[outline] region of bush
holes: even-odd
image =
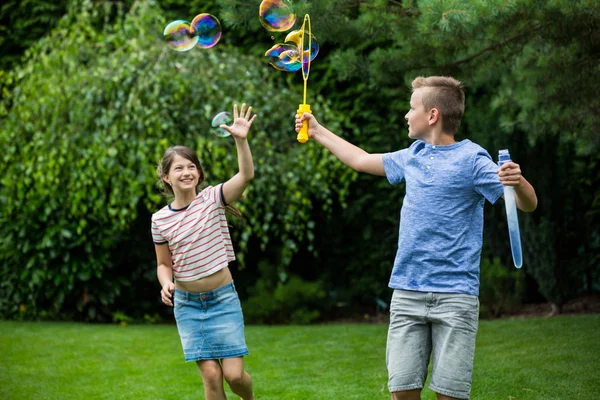
[[[94,3],[86,1],[60,22],[58,28],[29,50],[25,64],[3,78],[2,88],[11,88],[0,104],[0,145],[4,151],[0,163],[3,174],[0,184],[0,268],[2,273],[0,309],[1,318],[69,318],[110,321],[117,303],[122,313],[137,320],[159,308],[153,245],[149,236],[150,214],[165,204],[156,187],[155,166],[167,146],[180,143],[198,150],[209,183],[217,183],[232,176],[238,169],[233,141],[208,135],[211,118],[218,112],[231,109],[233,102],[250,104],[259,115],[250,136],[256,168],[256,179],[246,192],[248,201],[238,204],[247,222],[233,232],[240,268],[244,268],[247,253],[276,252],[284,270],[301,243],[312,243],[314,224],[310,221],[314,199],[326,214],[336,196],[344,196],[348,183],[337,184],[334,191],[328,181],[344,182],[349,172],[324,149],[312,143],[301,146],[296,143],[292,119],[302,94],[281,83],[281,75],[260,59],[223,46],[181,53],[169,50],[162,40],[162,29],[166,24],[159,8],[152,1],[138,1],[126,12],[121,3]],[[315,98],[314,109],[335,127],[335,118],[322,98]],[[247,246],[251,238],[260,244],[256,247]]]
[[[293,276],[283,282],[279,281],[274,286],[261,278],[250,292],[250,296],[244,303],[244,313],[246,321],[251,324],[278,323],[307,324],[315,321],[319,318],[324,307],[325,293],[318,282],[307,282],[297,276]]]
[[[506,266],[501,263],[497,257],[492,260],[486,258],[482,259],[480,271],[480,315],[483,317],[491,316],[496,317],[520,304],[523,297],[524,274],[519,270]]]

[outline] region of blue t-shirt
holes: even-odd
[[[406,193],[401,210],[398,248],[389,284],[390,288],[427,292],[464,293],[478,296],[480,256],[482,245],[484,199],[494,203],[503,195],[503,187],[496,173],[498,168],[486,150],[467,139],[447,146],[436,146],[418,139],[409,148],[383,155],[383,163],[386,175],[390,183],[395,184],[406,181]]]

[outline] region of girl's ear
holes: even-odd
[[[164,182],[170,185],[170,182],[168,180],[168,175],[164,174],[163,173],[162,177],[161,177]]]

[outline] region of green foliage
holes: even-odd
[[[279,281],[274,287],[264,279],[259,279],[254,287],[250,292],[250,296],[244,303],[244,314],[246,321],[253,324],[278,323],[307,324],[313,322],[319,318],[324,307],[323,300],[327,296],[319,283],[305,281],[297,276],[293,276],[283,282]]]
[[[239,205],[246,223],[233,231],[242,267],[245,254],[254,250],[247,245],[252,238],[258,240],[260,249],[270,248],[284,270],[301,244],[312,243],[314,225],[311,221],[313,204],[321,204],[320,212],[328,213],[335,198],[347,196],[347,183],[331,187],[326,184],[329,180],[342,181],[351,174],[322,148],[312,143],[302,147],[296,143],[292,117],[301,99],[300,93],[277,81],[264,64],[237,51],[220,48],[179,53],[169,50],[161,40],[165,20],[153,2],[139,1],[127,10],[119,4],[85,2],[62,20],[58,28],[32,48],[24,65],[6,78],[15,87],[3,101],[4,116],[0,130],[0,145],[5,149],[0,166],[4,172],[0,188],[2,202],[0,260],[3,275],[0,314],[5,317],[17,316],[19,305],[25,305],[28,317],[51,317],[66,316],[94,320],[110,319],[111,309],[119,300],[139,293],[146,310],[122,310],[133,317],[156,306],[147,299],[155,299],[155,264],[149,232],[149,215],[164,204],[156,188],[155,167],[167,145],[184,144],[198,150],[209,184],[229,179],[238,169],[233,141],[208,135],[211,118],[218,112],[231,109],[233,102],[251,104],[259,116],[249,137],[256,164],[256,178],[247,192],[247,201]],[[318,99],[316,111],[332,120],[336,120],[326,101]]]
[[[61,16],[66,12],[68,0],[5,0],[0,7],[0,55],[0,70],[8,70],[17,64],[26,49],[55,27]]]
[[[504,312],[509,311],[522,303],[523,293],[524,274],[519,270],[515,269],[512,265],[506,266],[501,263],[500,259],[496,257],[492,260],[487,259],[483,259],[481,263],[480,280],[480,304],[481,308],[480,313],[483,317],[489,316],[498,317]]]
[[[575,2],[528,0],[490,1],[440,0],[404,1],[378,0],[363,2],[345,0],[318,0],[309,2],[296,2],[298,15],[310,12],[313,30],[321,45],[321,52],[314,63],[313,85],[344,112],[341,135],[368,151],[379,152],[392,151],[408,145],[402,121],[410,94],[407,87],[417,75],[451,75],[467,83],[467,111],[457,139],[469,138],[482,145],[494,156],[499,148],[508,148],[537,192],[540,208],[531,215],[520,214],[525,255],[524,271],[534,277],[542,294],[558,305],[584,291],[597,290],[600,263],[591,260],[598,260],[599,214],[597,155],[600,151],[598,101],[600,86],[600,9],[596,0],[584,0]],[[403,193],[379,186],[374,190],[374,179],[362,177],[351,185],[352,201],[326,226],[318,262],[324,272],[324,281],[352,298],[359,296],[363,284],[371,287],[391,270],[393,249],[380,249],[392,245],[397,226],[387,220],[389,213],[397,215]],[[510,258],[510,248],[501,203],[487,212],[483,258]],[[242,12],[242,1],[222,0],[223,7],[234,10],[226,21],[233,27],[255,26],[255,16]],[[340,271],[352,271],[353,286],[332,278],[340,275]],[[371,203],[367,199],[375,190],[377,195]],[[369,215],[356,221],[361,212]],[[585,239],[578,238],[578,232],[583,232]]]
[[[139,311],[123,310],[137,319],[155,309],[154,257],[148,232],[149,215],[164,203],[155,186],[154,167],[166,145],[180,143],[198,149],[210,183],[217,183],[235,173],[236,155],[231,141],[206,136],[211,116],[242,100],[254,106],[259,115],[250,137],[257,170],[245,202],[239,203],[245,218],[232,227],[240,268],[236,272],[248,284],[261,279],[266,298],[290,275],[315,284],[330,294],[324,302],[340,301],[372,308],[374,298],[388,298],[387,282],[395,251],[403,187],[390,187],[383,178],[359,177],[312,141],[302,147],[295,142],[291,119],[302,96],[300,75],[276,72],[263,60],[264,51],[286,34],[265,31],[257,20],[258,2],[235,0],[165,0],[159,9],[154,2],[74,2],[58,28],[30,49],[22,65],[6,74],[7,66],[0,67],[0,144],[4,150],[0,165],[6,173],[0,181],[0,263],[5,280],[1,286],[0,315],[19,318],[60,316],[110,320],[114,302],[142,304]],[[311,67],[308,97],[315,114],[324,125],[369,152],[385,152],[408,146],[403,117],[408,108],[409,84],[416,75],[453,75],[467,84],[467,108],[458,139],[469,138],[485,147],[493,157],[499,148],[508,148],[538,193],[538,211],[519,215],[525,256],[523,272],[535,278],[537,290],[558,305],[583,292],[600,291],[600,181],[598,93],[600,89],[600,9],[595,0],[567,1],[513,0],[473,1],[459,0],[372,0],[294,0],[299,25],[307,12],[322,49]],[[31,16],[11,0],[0,7],[3,34],[0,39],[4,61],[13,66],[23,49],[56,24],[65,2],[27,1],[35,11]],[[223,38],[213,50],[178,53],[166,49],[160,39],[167,21],[190,18],[200,12],[210,12],[222,20]],[[483,259],[510,265],[510,247],[501,205],[486,208]]]

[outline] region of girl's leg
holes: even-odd
[[[203,382],[205,395],[206,400],[226,400],[223,385],[223,371],[218,360],[199,360],[197,363]]]
[[[254,400],[251,377],[248,373],[244,371],[243,357],[232,358],[222,359],[222,368],[225,379],[229,385],[232,392],[240,396],[244,400]]]

